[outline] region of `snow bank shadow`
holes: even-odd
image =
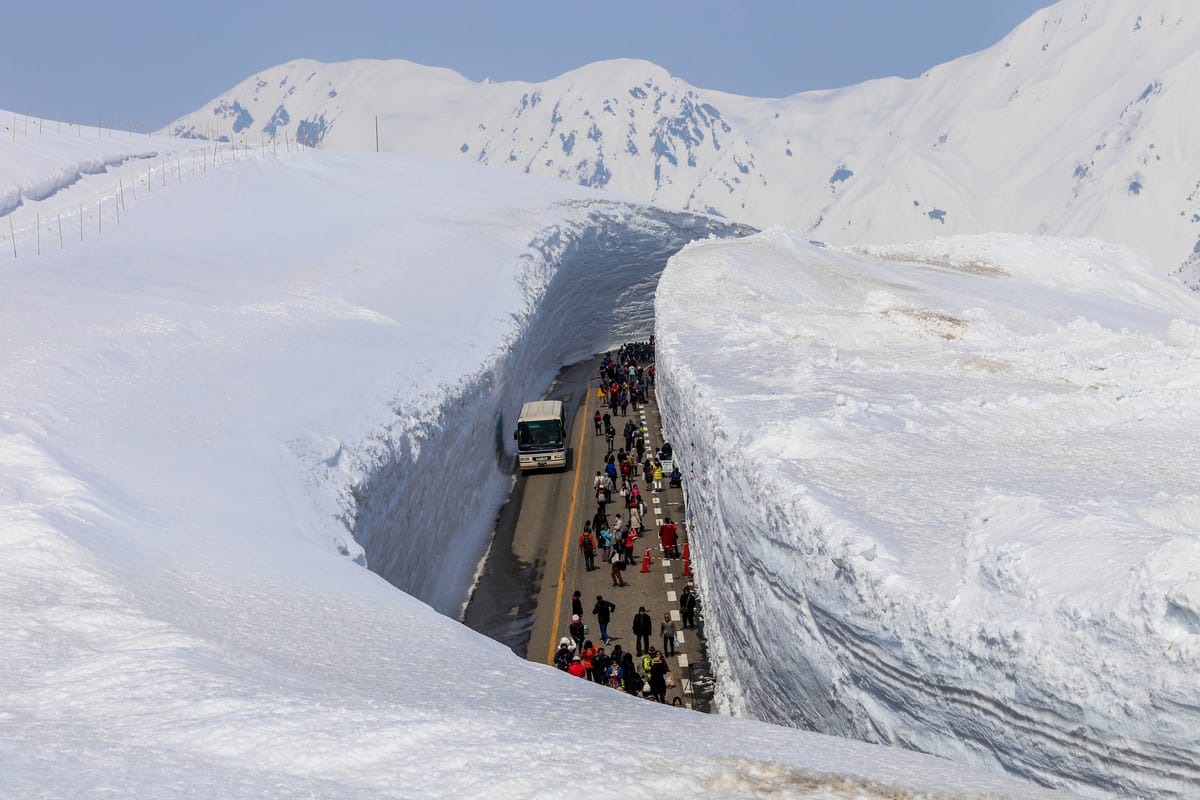
[[[106,173],[109,167],[120,167],[129,159],[158,159],[158,150],[144,153],[127,154],[120,157],[86,160],[61,168],[57,172],[23,185],[19,185],[0,195],[0,216],[5,216],[15,211],[23,205],[25,200],[36,202],[44,201],[73,186],[87,176]]]
[[[647,338],[653,331],[653,294],[666,261],[689,241],[714,235],[746,235],[752,230],[708,217],[603,201],[567,203],[563,223],[541,233],[524,254],[518,277],[525,299],[524,308],[513,316],[511,333],[479,368],[435,400],[402,398],[395,403],[396,423],[379,435],[365,479],[352,490],[351,530],[364,550],[368,567],[396,586],[448,615],[460,616],[489,541],[494,519],[513,485],[512,440],[497,433],[509,430],[524,400],[540,396],[561,367],[628,339]]]

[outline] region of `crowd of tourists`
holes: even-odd
[[[648,437],[645,425],[628,418],[619,432],[625,446],[617,447],[617,417],[625,417],[630,406],[636,411],[654,387],[654,340],[625,344],[614,354],[605,354],[600,371],[601,392],[605,397],[605,406],[593,415],[594,435],[606,437],[607,449],[602,469],[597,470],[593,482],[597,511],[586,523],[578,541],[586,571],[598,570],[597,559],[610,570],[613,587],[626,587],[625,568],[636,565],[635,551],[638,540],[646,535],[645,519],[646,507],[639,479],[645,484],[647,493],[663,492],[664,462],[674,467],[665,475],[671,487],[679,487],[683,476],[674,464],[672,447],[667,441],[651,452],[647,445]],[[636,646],[631,650],[616,644],[609,653],[605,649],[614,643],[608,631],[617,605],[598,594],[591,611],[599,631],[598,644],[589,638],[580,591],[575,591],[572,600],[572,621],[554,656],[555,665],[566,672],[634,694],[665,703],[671,670],[666,658],[675,654],[678,629],[668,610],[657,627],[661,649],[650,644],[656,627],[646,607],[640,607],[631,624]],[[678,525],[668,517],[657,527],[661,550],[665,557],[680,558]],[[699,596],[689,582],[679,598],[682,629],[694,628]],[[617,511],[610,520],[610,505],[615,505]]]
[[[681,627],[677,628],[669,612],[664,612],[662,620],[658,625],[658,635],[662,645],[661,650],[651,643],[655,625],[650,614],[643,605],[634,616],[630,627],[635,639],[635,648],[631,651],[613,643],[609,629],[617,605],[598,594],[591,612],[599,629],[599,644],[588,638],[589,627],[583,621],[583,604],[580,591],[575,591],[572,600],[572,619],[569,629],[570,636],[561,639],[554,657],[555,666],[571,674],[638,696],[643,696],[665,704],[671,669],[666,657],[674,656],[678,630],[694,629],[698,598],[692,585],[687,584],[680,597]],[[605,650],[612,644],[611,654]]]

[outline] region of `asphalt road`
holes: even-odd
[[[530,657],[530,639],[533,631],[548,566],[556,580],[561,571],[564,526],[571,511],[571,493],[578,453],[580,412],[587,388],[594,392],[600,361],[599,356],[563,369],[543,399],[562,400],[570,434],[567,470],[518,475],[513,492],[497,518],[494,540],[485,564],[484,572],[476,587],[463,620],[469,627],[505,644],[522,657]]]
[[[683,561],[663,559],[657,532],[659,524],[669,516],[680,526],[680,547],[687,536],[682,491],[674,488],[654,495],[642,478],[637,479],[648,507],[644,520],[645,535],[635,545],[637,563],[623,572],[627,587],[613,587],[609,568],[597,561],[597,569],[587,572],[577,543],[584,524],[597,510],[591,482],[597,470],[602,469],[607,448],[603,436],[595,436],[591,416],[598,406],[596,377],[599,357],[565,368],[544,398],[562,400],[568,415],[569,442],[568,469],[555,472],[537,472],[518,476],[513,494],[497,519],[496,535],[481,578],[463,619],[468,626],[505,644],[529,660],[550,664],[557,641],[568,633],[572,592],[580,590],[590,637],[599,644],[599,627],[591,611],[598,594],[618,606],[609,627],[609,637],[626,649],[635,649],[631,621],[639,607],[645,607],[655,625],[651,645],[663,648],[658,625],[668,614],[680,629],[678,597],[688,580]],[[675,685],[668,692],[668,700],[678,696],[685,705],[708,711],[712,688],[702,633],[702,614],[697,614],[701,629],[684,631],[677,655],[669,660]],[[652,404],[629,416],[639,423],[644,415],[651,449],[662,444],[658,407]],[[609,504],[609,518],[627,513],[616,504]],[[645,552],[650,551],[649,572],[642,572]],[[614,423],[619,433],[626,419],[618,416]]]

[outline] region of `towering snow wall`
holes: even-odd
[[[453,616],[461,610],[477,567],[490,540],[496,514],[511,488],[514,453],[511,435],[521,404],[542,394],[560,368],[620,342],[650,336],[653,326],[653,297],[658,278],[669,257],[691,240],[720,235],[743,235],[751,230],[712,218],[605,201],[575,201],[564,221],[539,234],[522,257],[520,282],[526,301],[508,337],[498,345],[479,372],[448,388],[438,407],[397,408],[397,418],[412,421],[400,435],[391,435],[364,471],[365,479],[354,487],[353,529],[356,540],[365,547],[368,566],[400,588]]]
[[[659,400],[669,438],[688,476],[689,528],[723,706],[732,713],[941,754],[957,761],[1001,767],[1047,785],[1097,787],[1140,796],[1193,798],[1200,790],[1200,714],[1192,689],[1200,662],[1200,483],[1194,455],[1200,448],[1200,308],[1187,292],[1119,249],[1097,244],[1001,237],[940,241],[879,252],[907,264],[815,247],[774,230],[745,240],[693,244],[672,260],[660,283],[657,301]]]

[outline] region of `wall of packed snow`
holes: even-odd
[[[459,614],[491,538],[496,514],[511,489],[514,452],[511,434],[522,403],[541,396],[560,368],[624,341],[648,337],[652,333],[654,289],[668,258],[690,240],[747,231],[711,218],[599,201],[578,201],[568,222],[542,232],[525,253],[520,282],[527,300],[510,337],[495,349],[482,372],[445,389],[445,395],[408,400],[396,409],[397,424],[367,450],[362,480],[353,487],[352,523],[356,540],[365,548],[367,565],[397,586],[453,617]]]
[[[961,762],[1001,767],[1038,782],[1160,797],[1186,797],[1200,787],[1200,714],[1188,688],[1200,662],[1200,629],[1195,623],[1200,584],[1194,529],[1200,494],[1191,460],[1200,412],[1189,390],[1199,377],[1195,299],[1129,255],[1104,245],[996,237],[877,251],[904,264],[819,248],[777,231],[734,242],[697,243],[671,261],[657,295],[658,395],[668,436],[685,467],[691,536],[722,706],[727,712],[941,754]]]

